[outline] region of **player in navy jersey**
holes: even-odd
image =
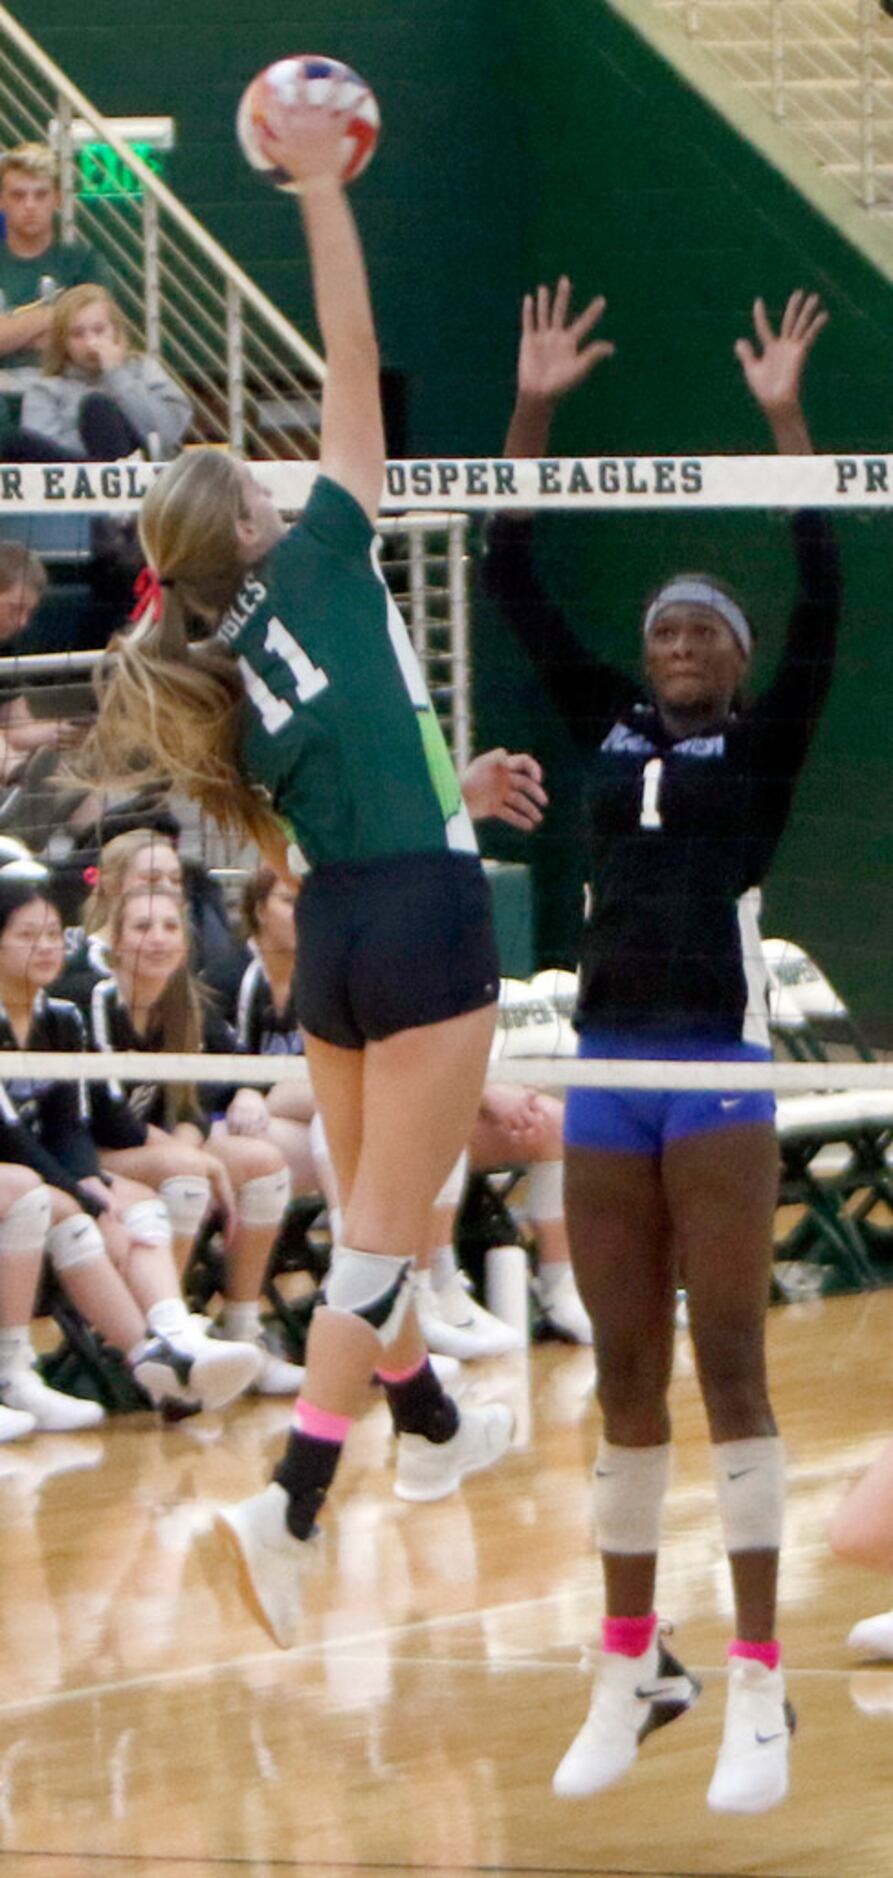
[[[281,1644],[291,1643],[300,1622],[300,1583],[316,1521],[352,1420],[363,1409],[372,1372],[381,1374],[398,1428],[396,1492],[407,1499],[438,1499],[507,1450],[513,1418],[501,1403],[458,1412],[431,1371],[411,1303],[413,1259],[426,1240],[432,1201],[470,1133],[488,1060],[499,975],[487,887],[467,810],[405,628],[377,567],[373,528],[385,469],[378,352],[361,248],[338,176],[344,113],[307,101],[271,114],[270,152],[301,184],[300,198],[327,367],[321,418],[320,474],[302,521],[289,531],[248,468],[215,450],[196,451],[164,471],[144,503],[141,534],[160,583],[160,603],[117,649],[114,673],[102,688],[91,770],[107,780],[140,771],[167,777],[244,838],[251,835],[277,870],[307,871],[300,896],[297,1004],[310,1070],[344,1200],[343,1233],[309,1337],[307,1375],[284,1458],[269,1488],[223,1515],[263,1620]]]
[[[594,1323],[603,1429],[594,1481],[595,1513],[606,1591],[602,1665],[586,1722],[556,1771],[555,1792],[574,1797],[610,1786],[632,1763],[644,1733],[688,1707],[698,1688],[659,1644],[653,1605],[661,1507],[669,1478],[670,1424],[667,1405],[677,1282],[687,1287],[691,1331],[713,1447],[720,1512],[735,1594],[736,1639],[731,1646],[726,1729],[707,1800],[716,1810],[758,1812],[785,1797],[789,1722],[774,1626],[784,1484],[782,1451],[767,1390],[764,1337],[777,1167],[773,1101],[765,1094],[576,1090],[570,1091],[565,1121],[566,1207],[577,1283]],[[577,1022],[581,1057],[759,1060],[769,1057],[755,902],[791,808],[792,795],[830,682],[839,599],[837,552],[825,517],[801,512],[792,521],[799,589],[781,660],[770,688],[754,704],[742,704],[753,634],[742,608],[713,575],[684,574],[668,581],[647,603],[643,619],[644,685],[601,661],[550,604],[536,578],[529,521],[502,517],[492,526],[485,578],[561,713],[583,760],[587,890]],[[508,457],[546,454],[553,407],[614,348],[593,335],[605,303],[598,299],[572,320],[569,281],[525,299],[516,403],[504,449]],[[757,345],[740,339],[735,354],[781,452],[796,455],[812,449],[799,401],[803,364],[827,317],[814,296],[795,293],[776,332],[760,299],[753,309]]]

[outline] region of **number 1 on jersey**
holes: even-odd
[[[663,760],[656,757],[645,763],[642,774],[642,790],[640,824],[642,828],[655,829],[662,827],[662,819],[659,806],[659,799],[663,768]]]
[[[267,626],[264,642],[266,650],[281,658],[293,676],[297,703],[307,703],[328,687],[329,679],[323,670],[315,665],[277,616],[272,616]],[[275,735],[289,722],[294,713],[294,707],[287,699],[277,697],[244,657],[240,657],[238,663],[248,695],[258,712],[268,735]]]

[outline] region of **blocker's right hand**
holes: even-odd
[[[517,380],[519,398],[535,402],[552,403],[583,382],[596,366],[615,353],[614,343],[602,339],[586,340],[603,315],[606,303],[603,295],[595,297],[574,320],[570,318],[571,282],[567,276],[561,276],[553,292],[542,284],[534,294],[525,295],[522,307],[522,332],[518,357]]]

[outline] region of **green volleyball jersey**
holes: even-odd
[[[265,788],[298,852],[291,858],[298,869],[324,862],[355,862],[413,852],[477,849],[456,773],[403,620],[378,567],[375,534],[361,506],[340,484],[319,476],[302,519],[247,576],[234,603],[221,622],[220,636],[237,658],[248,698],[239,756],[246,779]]]

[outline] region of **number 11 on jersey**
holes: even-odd
[[[307,703],[328,687],[329,680],[325,672],[315,665],[277,616],[272,616],[267,625],[264,641],[265,649],[279,657],[289,669],[294,681],[296,703]],[[285,698],[277,697],[244,657],[240,657],[238,663],[246,690],[259,715],[268,734],[276,735],[294,716],[294,705]]]

